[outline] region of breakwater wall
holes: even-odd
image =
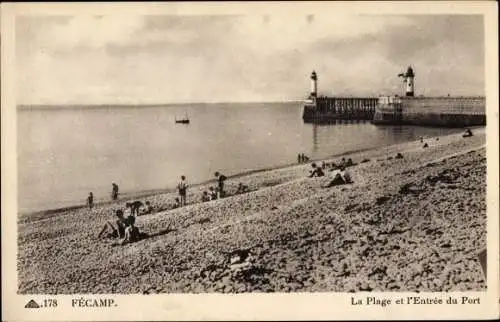
[[[378,100],[378,98],[368,97],[317,97],[312,101],[304,105],[303,112],[303,118],[304,122],[321,123],[327,123],[334,122],[338,120],[372,120],[374,116]]]
[[[485,97],[380,97],[374,114],[373,121],[374,124],[403,124],[433,126],[456,127],[461,127],[485,125],[486,123]]]

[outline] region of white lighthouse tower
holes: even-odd
[[[313,69],[313,71],[310,78],[311,78],[311,89],[310,98],[311,98],[315,99],[317,96],[317,75],[315,71]]]
[[[413,97],[414,95],[414,79],[415,75],[413,70],[411,66],[409,66],[406,72],[407,73],[402,73],[397,76],[403,77],[403,81],[406,85],[406,91],[405,95],[408,97]]]

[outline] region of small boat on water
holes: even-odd
[[[177,119],[176,117],[175,122],[175,123],[180,124],[189,124],[190,122],[189,118],[188,117],[187,112],[185,116],[185,117],[181,119]]]

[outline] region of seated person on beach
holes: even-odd
[[[469,129],[468,128],[462,136],[463,137],[469,137],[473,136],[473,134],[471,130]]]
[[[202,202],[206,202],[211,200],[211,199],[207,191],[203,191],[201,199]]]
[[[216,189],[213,188],[215,187],[211,187],[209,188],[210,194],[210,200],[216,200],[217,198],[217,193]]]
[[[140,209],[140,211],[139,215],[143,215],[150,214],[153,212],[153,208],[150,202],[149,201],[145,201],[145,207]]]
[[[181,203],[179,198],[177,197],[176,196],[175,201],[173,207],[174,209],[177,208],[181,207]]]
[[[345,170],[345,167],[341,167],[340,169],[341,170],[336,173],[334,177],[324,188],[332,187],[333,186],[347,184],[352,182],[350,174]]]
[[[351,158],[348,158],[347,163],[346,161],[346,166],[350,166],[354,165],[354,164]]]
[[[119,222],[121,226],[124,231],[124,235],[122,240],[120,240],[119,244],[122,245],[126,243],[130,243],[136,241],[139,237],[139,230],[140,229],[135,226],[135,216],[131,216],[126,217],[120,216],[118,216],[117,225]]]
[[[126,205],[127,208],[130,208],[131,215],[135,216],[139,215],[139,211],[143,204],[141,201],[135,201],[133,202],[127,202]]]
[[[337,164],[336,163],[332,161],[332,162],[329,163],[329,171],[332,171],[337,168]]]
[[[105,238],[116,238],[120,237],[120,235],[118,229],[113,226],[114,225],[109,222],[106,222],[104,226],[98,235],[98,238],[101,238],[105,232]],[[123,234],[124,236],[124,232],[123,230]]]
[[[119,228],[119,231],[123,231],[123,239],[118,243],[122,245],[128,242],[136,241],[139,237],[139,229],[135,225],[135,216],[131,215],[124,217],[122,211],[118,209],[116,216],[118,217],[117,224]]]
[[[118,209],[115,214],[117,218],[116,223],[116,229],[111,222],[106,222],[103,228],[99,233],[98,238],[100,238],[107,231],[106,238],[124,238],[122,242],[130,241],[132,236],[136,229],[134,226],[135,222],[135,216],[130,216],[124,217],[123,210]]]
[[[248,187],[249,186],[247,186],[240,182],[237,189],[236,194],[240,194],[245,193],[250,191]]]
[[[316,176],[316,177],[320,177],[324,176],[324,174],[323,170],[314,163],[313,162],[311,166],[312,168],[311,172],[309,176],[310,178]]]

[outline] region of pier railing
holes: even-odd
[[[313,103],[304,105],[303,118],[304,122],[328,122],[336,120],[372,120],[374,116],[378,100],[378,98],[368,97],[359,97],[355,98],[351,97],[317,97]]]

